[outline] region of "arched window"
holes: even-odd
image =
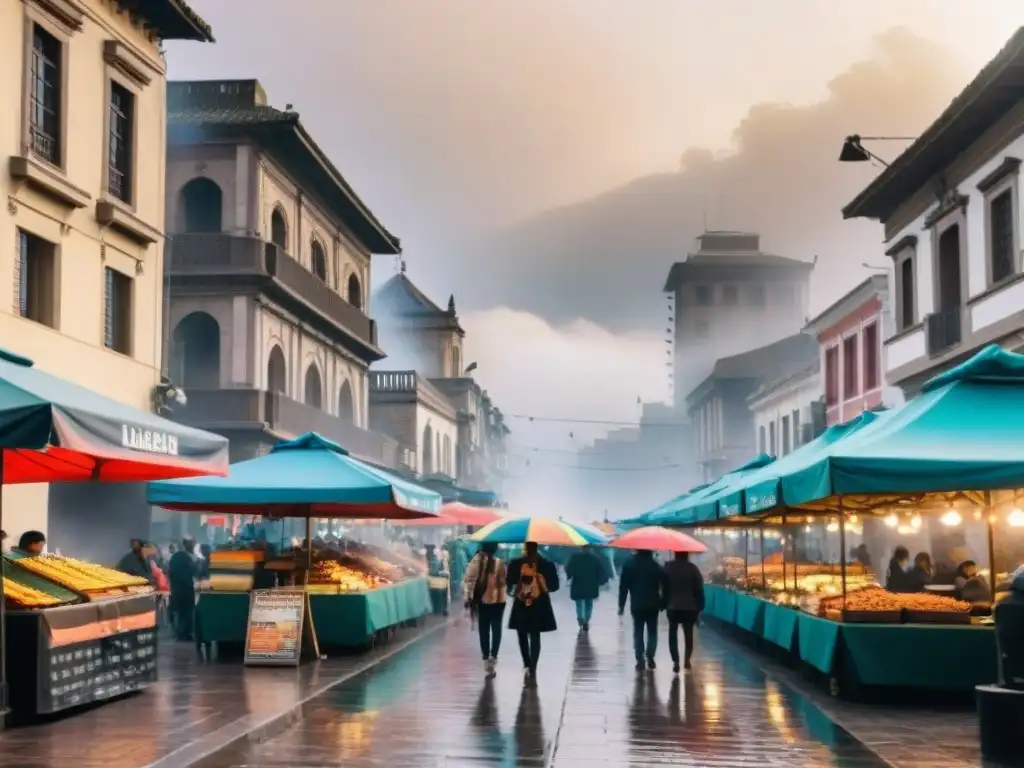
[[[322,385],[320,373],[315,364],[310,364],[305,374],[304,391],[304,402],[307,404],[317,408],[322,408]]]
[[[209,233],[222,231],[222,190],[216,182],[204,177],[198,177],[191,180],[182,187],[179,198],[179,230],[184,233]]]
[[[446,475],[453,476],[451,461],[451,437],[445,434],[443,441],[443,470]]]
[[[287,241],[288,235],[287,224],[284,213],[279,206],[274,208],[271,217],[271,242],[275,244],[284,251],[287,251]]]
[[[172,380],[183,387],[198,389],[215,389],[220,387],[220,328],[216,320],[206,312],[193,312],[181,320],[174,330],[172,344]]]
[[[357,308],[362,309],[362,294],[360,282],[356,274],[354,273],[349,276],[347,283],[347,299],[348,303]]]
[[[451,376],[456,378],[462,375],[460,347],[453,345],[451,349],[451,357],[452,369]]]
[[[267,391],[283,395],[287,393],[287,368],[284,354],[280,346],[275,344],[271,350],[268,357],[267,372]]]
[[[352,389],[348,379],[342,385],[339,395],[338,412],[338,416],[347,423],[351,424],[355,424],[354,402]]]
[[[314,275],[323,282],[327,283],[327,262],[325,250],[322,244],[315,236],[311,241],[311,270]]]
[[[423,433],[422,452],[422,468],[421,473],[424,475],[431,475],[434,471],[434,449],[433,430],[429,424],[424,427]]]
[[[442,459],[441,432],[437,432],[435,438],[435,472],[441,472],[442,470],[441,463]]]

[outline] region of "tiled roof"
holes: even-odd
[[[195,12],[185,0],[117,0],[117,4],[122,8],[136,14],[146,20],[160,38],[166,40],[192,40],[204,42],[214,42],[211,26]]]
[[[299,124],[299,113],[282,111],[267,105],[225,107],[208,109],[200,108],[189,108],[168,113],[168,122],[172,125],[222,125]]]
[[[400,316],[421,316],[428,315],[442,317],[449,314],[436,304],[409,279],[406,274],[402,273],[392,277],[378,290],[374,297],[374,306],[379,311]]]

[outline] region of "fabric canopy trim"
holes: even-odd
[[[502,513],[498,510],[474,506],[458,502],[450,502],[441,507],[438,517],[406,521],[403,525],[416,527],[431,526],[484,526],[503,518]]]
[[[602,545],[607,543],[607,537],[588,526],[576,525],[564,521],[541,517],[520,517],[496,521],[465,538],[471,541],[482,543],[507,544],[523,544],[529,542],[550,546],[567,546],[576,547],[588,545]]]
[[[766,454],[761,454],[753,459],[694,493],[687,495],[678,506],[673,505],[649,517],[645,523],[650,525],[685,526],[718,520],[718,501],[729,494],[733,483],[754,472],[773,463],[775,458]]]
[[[177,511],[209,511],[244,514],[265,514],[277,517],[310,517],[377,518],[394,520],[436,516],[441,504],[441,497],[436,493],[351,457],[343,447],[315,433],[309,433],[291,441],[276,445],[268,455],[233,464],[226,478],[197,478],[149,483],[147,496],[150,503]]]
[[[0,447],[3,451],[3,484],[90,481],[140,481],[198,475],[224,475],[228,465],[228,440],[220,436],[194,429],[118,402],[73,383],[34,368],[31,360],[0,349]]]

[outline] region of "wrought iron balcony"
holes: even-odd
[[[277,246],[255,237],[216,233],[187,233],[170,237],[168,252],[168,273],[174,285],[193,283],[206,284],[215,280],[229,282],[248,282],[269,292],[293,309],[311,311],[323,320],[370,347],[377,348],[377,330],[375,322]]]
[[[265,427],[281,437],[288,438],[314,431],[342,445],[356,457],[380,466],[393,468],[398,466],[401,458],[398,443],[388,436],[362,428],[310,405],[296,401],[282,394],[252,389],[188,389],[187,394],[187,406],[174,408],[173,418],[179,422],[213,431]]]
[[[960,344],[962,340],[962,308],[957,306],[927,315],[925,319],[926,347],[928,356],[936,356]]]

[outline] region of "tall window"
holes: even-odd
[[[959,309],[962,303],[961,286],[961,267],[960,224],[954,224],[943,231],[939,238],[938,245],[938,311],[942,312]]]
[[[825,349],[825,394],[826,406],[832,406],[838,404],[839,400],[839,364],[838,347],[833,346]]]
[[[711,305],[713,301],[713,296],[712,287],[708,285],[695,285],[696,305],[706,306]]]
[[[18,228],[16,232],[16,250],[14,262],[14,312],[22,317],[50,327],[56,327],[56,302],[58,288],[55,265],[55,246],[51,243]]]
[[[990,265],[992,283],[997,283],[1016,273],[1016,257],[1014,243],[1014,218],[1012,189],[1007,189],[991,200],[989,205]]]
[[[127,355],[131,355],[132,319],[132,278],[118,271],[107,267],[105,271],[105,318],[104,343],[107,348]]]
[[[134,120],[135,107],[133,94],[118,83],[112,81],[110,90],[108,152],[108,187],[111,195],[123,201],[131,203],[133,178],[132,172]]]
[[[843,400],[847,400],[859,394],[857,335],[853,335],[843,340]]]
[[[876,389],[880,384],[880,354],[878,328],[877,322],[864,327],[863,335],[864,381],[864,390],[868,391]]]
[[[773,456],[777,454],[776,426],[776,422],[772,421],[769,425],[769,449],[768,453]]]
[[[792,412],[792,430],[793,434],[792,443],[794,448],[801,446],[801,418],[799,409],[794,409]]]
[[[325,251],[320,241],[314,238],[311,242],[311,270],[314,275],[323,282],[327,282],[327,263]]]
[[[723,305],[733,306],[738,304],[738,290],[736,286],[731,285],[723,286]]]
[[[790,417],[787,415],[782,417],[781,422],[781,451],[783,456],[790,452],[792,443],[791,442],[792,437],[790,421]]]
[[[451,351],[451,364],[452,368],[451,375],[453,377],[460,377],[462,374],[460,348],[456,346],[452,346]]]
[[[282,250],[287,252],[287,225],[283,211],[279,207],[275,207],[271,215],[271,242],[278,246]]]
[[[767,450],[766,429],[763,425],[758,428],[758,452],[761,454],[765,454]]]
[[[305,403],[316,408],[322,408],[322,384],[319,371],[315,364],[310,364],[306,371],[304,385],[304,399]]]
[[[60,165],[63,159],[61,130],[62,118],[62,44],[38,24],[33,26],[33,45],[31,57],[30,107],[29,126],[31,147],[34,154],[53,165]]]
[[[900,330],[904,330],[911,327],[915,324],[915,294],[914,261],[913,257],[908,257],[901,262],[899,267],[900,285],[900,306],[899,310]]]
[[[357,275],[353,273],[349,276],[347,286],[347,302],[356,308],[361,309],[363,303],[361,286]]]

